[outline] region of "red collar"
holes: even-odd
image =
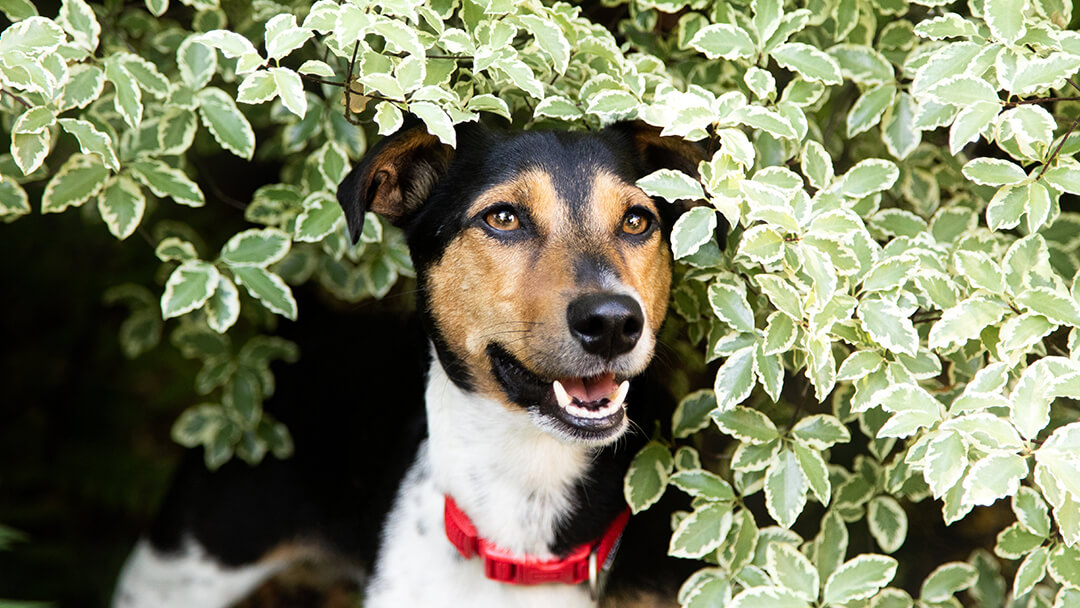
[[[479,555],[483,559],[485,574],[490,579],[511,584],[526,585],[549,583],[578,584],[590,580],[590,560],[595,551],[595,566],[596,570],[609,567],[608,563],[627,523],[630,513],[629,507],[621,512],[598,540],[583,544],[561,559],[543,560],[530,556],[518,557],[479,536],[468,516],[459,508],[450,496],[445,496],[444,518],[446,534],[449,540],[466,559]],[[600,573],[593,571],[593,579]]]

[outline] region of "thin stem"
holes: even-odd
[[[351,106],[351,84],[353,77],[356,59],[359,46],[359,39],[354,46],[354,49],[349,63],[347,76],[343,85],[344,89],[344,99],[345,101],[344,116],[349,123],[356,125],[360,124],[352,118]]]
[[[1029,104],[1035,104],[1047,102],[1070,101],[1080,101],[1080,97],[1053,97],[1047,98],[1026,100],[1022,100],[1007,102],[1004,103],[1005,106],[1012,107]]]
[[[32,105],[17,95],[1,87],[0,88],[0,95],[4,95],[8,96],[23,106],[28,109],[32,109]]]
[[[1076,118],[1064,134],[1062,135],[1061,140],[1055,148],[1052,154],[1044,164],[1037,177],[1036,176],[1036,181],[1042,178],[1048,169],[1051,163],[1055,160],[1067,139],[1070,134],[1074,131],[1080,122],[1080,114],[1078,114]]]

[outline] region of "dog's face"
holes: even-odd
[[[422,310],[442,365],[459,388],[491,398],[510,410],[530,416],[539,427],[563,439],[601,444],[615,440],[626,428],[625,400],[629,380],[648,365],[667,306],[672,261],[667,239],[673,207],[654,200],[634,185],[636,179],[652,170],[645,159],[665,155],[676,158],[663,164],[694,169],[696,148],[662,139],[646,127],[624,125],[596,134],[537,132],[498,136],[478,126],[461,130],[457,152],[443,146],[419,128],[390,137],[369,153],[338,191],[354,235],[358,233],[365,208],[381,213],[405,227],[422,294]]]

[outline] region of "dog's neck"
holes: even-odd
[[[551,550],[560,522],[574,511],[575,486],[584,482],[594,449],[583,445],[567,443],[547,434],[535,425],[527,412],[510,410],[496,401],[463,391],[450,380],[437,357],[433,357],[426,394],[429,435],[428,448],[433,478],[439,490],[451,496],[474,523],[480,535],[504,549],[545,559],[553,557]]]

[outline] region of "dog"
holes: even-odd
[[[252,467],[234,461],[213,474],[194,458],[182,467],[154,526],[125,563],[114,595],[114,607],[228,606],[246,596],[265,579],[302,560],[322,559],[363,575],[366,607],[653,606],[674,605],[677,585],[700,564],[666,557],[672,505],[685,507],[685,498],[666,496],[660,506],[628,519],[622,482],[631,460],[657,425],[669,420],[674,403],[664,387],[647,375],[668,304],[673,262],[669,244],[671,226],[684,207],[651,198],[634,183],[659,168],[695,173],[702,151],[640,122],[622,122],[594,132],[533,131],[507,134],[476,124],[458,126],[456,150],[416,125],[384,138],[343,181],[337,193],[351,235],[357,239],[370,210],[404,229],[417,276],[419,328],[384,318],[355,338],[333,325],[323,335],[330,345],[315,354],[304,348],[300,386],[291,393],[283,380],[274,401],[291,403],[297,415],[282,414],[296,439],[296,457]],[[337,397],[319,397],[311,385],[338,387]]]

